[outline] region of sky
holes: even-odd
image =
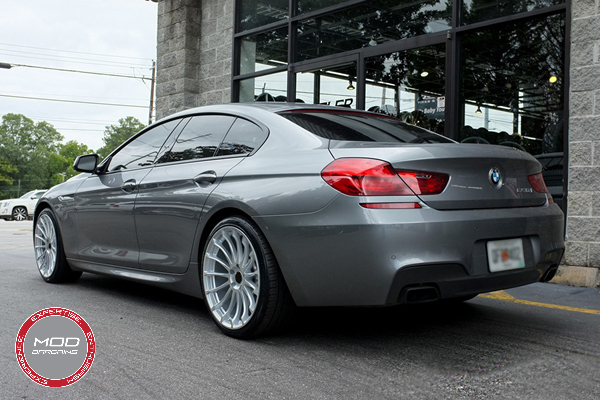
[[[101,147],[105,126],[116,124],[121,117],[134,116],[147,125],[149,119],[150,89],[152,61],[156,59],[157,25],[157,3],[144,0],[0,0],[2,9],[0,16],[0,62],[13,65],[12,69],[0,69],[0,116],[10,113],[22,114],[35,121],[48,121],[68,140],[76,140],[93,149]],[[43,69],[37,67],[62,69],[131,76],[127,78]],[[126,106],[87,104],[82,102],[117,104]],[[22,97],[65,100],[59,101],[27,99]]]

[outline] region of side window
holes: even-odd
[[[129,143],[117,153],[113,155],[109,166],[108,171],[112,171],[128,169],[136,169],[152,165],[154,160],[166,139],[173,129],[174,129],[181,120],[173,120],[155,127],[141,135]]]
[[[218,150],[216,155],[218,156],[242,154],[249,154],[263,144],[267,137],[267,134],[259,127],[253,123],[244,119],[238,118],[230,129]]]
[[[201,115],[193,117],[180,134],[170,151],[166,153],[158,162],[162,163],[187,160],[199,159],[213,157],[219,145],[236,118],[230,116],[214,115]]]

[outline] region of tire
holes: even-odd
[[[18,206],[20,207],[15,207],[12,212],[12,219],[16,221],[22,221],[27,220],[28,216],[27,209],[24,207]]]
[[[207,239],[201,256],[201,285],[205,301],[212,318],[221,331],[229,336],[240,339],[247,339],[269,334],[284,328],[292,317],[295,306],[272,251],[266,239],[258,227],[251,221],[243,217],[233,216],[223,220],[214,227]]]
[[[82,272],[78,271],[73,271],[68,264],[65,255],[60,231],[53,212],[49,209],[44,209],[39,215],[36,221],[34,229],[34,248],[37,267],[40,274],[45,281],[51,283],[73,282],[81,276]]]

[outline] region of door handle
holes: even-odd
[[[129,180],[125,182],[124,182],[121,188],[124,192],[130,193],[134,191],[137,188],[137,184],[135,180]]]
[[[202,186],[207,186],[212,184],[216,181],[217,177],[217,175],[215,171],[206,171],[202,173],[193,178],[194,181],[198,184]]]

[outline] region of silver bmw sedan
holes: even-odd
[[[79,156],[73,167],[83,173],[49,190],[38,203],[34,219],[34,243],[37,266],[43,279],[51,283],[72,281],[87,272],[152,284],[204,299],[217,326],[226,334],[238,338],[252,338],[282,329],[296,306],[380,306],[445,300],[467,300],[480,293],[549,280],[554,276],[564,250],[563,232],[564,216],[544,186],[541,163],[523,151],[503,146],[463,144],[381,114],[325,106],[257,103],[201,107],[178,113],[153,124],[131,138],[101,162],[95,154]]]

